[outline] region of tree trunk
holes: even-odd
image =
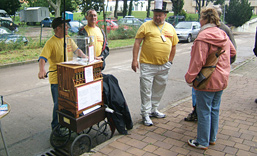
[[[114,16],[117,20],[118,18],[117,14],[118,6],[118,2],[120,1],[116,0],[115,7]]]
[[[52,6],[55,11],[55,17],[60,17],[60,12],[61,0],[56,0],[56,4],[53,4],[55,3],[51,0],[47,0],[48,3],[50,3],[48,4]]]
[[[148,3],[147,14],[148,19],[150,16],[150,10],[151,4],[151,0],[148,0]]]
[[[130,2],[128,15],[131,16],[132,14],[132,5],[133,7],[132,3],[133,5],[133,0],[130,1]]]
[[[127,14],[127,0],[122,1],[124,2],[123,7],[123,16],[124,18]]]

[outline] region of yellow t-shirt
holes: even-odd
[[[94,45],[95,54],[96,58],[98,55],[99,57],[102,51],[103,41],[104,41],[103,39],[103,35],[101,29],[98,27],[90,27],[87,25],[84,27],[88,34],[88,36],[92,36],[94,37],[94,41],[93,45]]]
[[[50,84],[58,84],[57,73],[57,67],[56,63],[64,62],[64,38],[57,38],[56,36],[52,36],[46,43],[40,55],[40,56],[45,58],[48,60],[49,64],[49,71],[56,71],[54,72],[50,72],[49,75],[49,80]],[[66,61],[72,60],[73,56],[73,52],[78,48],[74,41],[71,38],[67,37],[66,38],[67,42],[66,43],[67,48],[66,49],[66,57],[67,57]]]
[[[175,31],[174,27],[170,24],[166,22],[165,23],[163,27],[163,25],[159,25],[159,29],[152,20],[142,24],[140,28],[138,30],[135,38],[143,38],[143,42],[140,55],[140,60],[139,58],[140,63],[145,63],[149,64],[162,65],[168,62],[168,61],[172,46],[177,44],[179,40]],[[161,35],[164,35],[166,39],[166,42],[163,42]],[[161,32],[159,31],[162,30]]]

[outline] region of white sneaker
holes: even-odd
[[[145,116],[144,118],[143,116],[143,124],[146,126],[152,126],[153,124],[153,123],[149,116]]]
[[[162,113],[157,110],[157,111],[151,113],[150,117],[163,118],[167,117],[166,116],[166,115]]]

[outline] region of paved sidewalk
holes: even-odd
[[[257,105],[254,101],[257,96],[257,59],[253,58],[243,65],[232,71],[230,77],[228,86],[223,93],[220,111],[220,116],[219,129],[217,137],[216,145],[209,146],[209,149],[205,151],[203,150],[192,148],[187,144],[187,140],[196,137],[197,127],[197,122],[186,122],[183,120],[192,109],[191,106],[191,99],[190,97],[174,104],[171,103],[170,107],[163,110],[166,113],[167,117],[163,119],[153,119],[154,125],[150,127],[146,127],[140,123],[136,124],[134,128],[128,132],[132,135],[123,136],[119,135],[114,137],[110,140],[92,149],[92,153],[83,155],[104,156],[116,156],[114,155],[129,156],[135,155],[140,156],[154,156],[159,155],[163,156],[184,155],[215,155],[220,156],[224,155],[228,156],[233,155],[246,156],[244,155],[253,156],[257,155]]]

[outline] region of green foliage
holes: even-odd
[[[107,38],[108,36],[108,40],[126,39],[133,38],[135,37],[136,33],[138,28],[136,27],[131,27],[125,30],[124,27],[120,26],[119,27],[119,28],[115,30],[110,31],[110,33],[108,33]]]
[[[66,11],[70,11],[72,12],[77,10],[77,6],[79,5],[78,2],[79,4],[79,0],[65,0],[65,9]],[[28,3],[29,7],[49,7],[49,3],[45,0],[28,0]],[[63,12],[64,12],[64,5],[62,1],[60,8],[60,11]],[[54,12],[54,9],[50,6],[49,10],[50,12]],[[55,5],[56,1],[56,0],[52,0],[52,1]]]
[[[103,1],[101,0],[82,0],[82,3],[81,1],[80,5],[82,12],[82,14],[85,15],[87,11],[87,10],[92,9],[97,10],[95,11],[100,12],[104,9],[102,8],[103,4]]]
[[[47,1],[45,0],[27,0],[28,2],[28,7],[48,7],[49,5]]]
[[[216,5],[220,4],[221,5],[225,4],[225,0],[216,0],[214,3],[214,5]]]
[[[19,1],[20,0],[0,0],[0,9],[2,9],[6,11],[9,15],[15,15],[16,11],[21,7],[21,5]]]
[[[79,3],[77,0],[65,0],[65,11],[67,11],[73,12],[77,10],[77,7]],[[62,2],[60,7],[61,13],[64,12],[64,8],[63,10],[64,7],[64,5]]]
[[[184,16],[186,20],[187,17],[187,14],[185,10],[183,8],[179,14],[180,15]]]
[[[242,26],[245,22],[249,21],[252,15],[252,8],[249,3],[248,0],[230,0],[229,6],[226,6],[227,10],[226,8],[225,17],[225,22],[226,20],[227,24],[230,24],[236,27]]]
[[[172,9],[174,13],[174,15],[180,15],[180,14],[182,11],[182,9],[184,5],[184,0],[171,0],[171,1],[173,5],[172,4]]]

